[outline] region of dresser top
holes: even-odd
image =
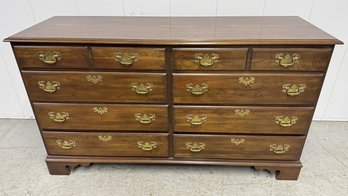
[[[342,42],[299,17],[289,16],[244,17],[127,17],[105,16],[56,16],[42,22],[16,34],[4,40],[6,41],[17,42],[32,42],[45,43],[49,42],[62,43],[88,43],[111,44],[183,45],[190,44],[197,45],[238,45],[271,44],[300,44],[323,45],[342,44]]]

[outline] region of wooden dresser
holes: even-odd
[[[48,154],[46,161],[50,174],[69,174],[73,167],[95,163],[196,164],[250,166],[275,172],[277,179],[297,180],[301,167],[300,157],[328,66],[335,44],[343,43],[298,17],[189,17],[185,18],[155,17],[53,17],[6,39],[12,46]]]

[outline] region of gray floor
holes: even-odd
[[[93,165],[89,167],[81,167],[73,171],[70,176],[49,176],[44,160],[46,154],[36,124],[33,120],[0,120],[0,195],[45,195],[99,195],[133,195],[137,196],[144,195],[247,195],[317,195],[348,195],[348,123],[330,122],[313,122],[301,160],[304,166],[298,181],[276,181],[274,175],[263,171],[259,172],[247,167],[198,166],[148,165]]]

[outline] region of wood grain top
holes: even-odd
[[[342,44],[342,42],[304,20],[299,17],[289,16],[244,17],[126,17],[104,16],[56,16],[42,22],[16,34],[4,40],[12,42],[34,42],[45,43],[49,42],[62,43],[89,43],[112,44],[182,45],[190,44],[197,45],[222,45],[285,44],[300,44],[323,45]]]

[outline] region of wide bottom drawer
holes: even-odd
[[[236,135],[192,135],[174,134],[174,157],[183,158],[217,158],[240,159],[287,160],[298,160],[300,156],[305,140],[305,136],[258,136]]]
[[[102,133],[88,132],[57,132],[43,131],[43,137],[49,155],[76,155],[99,156],[128,156],[151,157],[168,157],[168,134],[156,134],[144,133],[140,134],[136,133],[112,133],[106,132]]]

